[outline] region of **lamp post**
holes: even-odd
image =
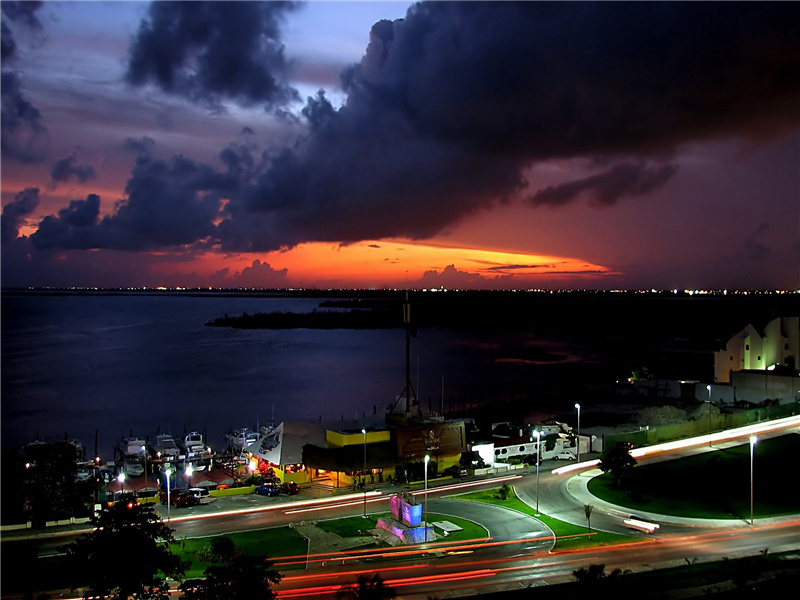
[[[148,481],[147,474],[147,455],[146,446],[142,445],[141,448],[143,453],[144,459],[144,471],[145,485],[145,489],[147,486]]]
[[[367,500],[366,491],[366,468],[367,463],[366,458],[367,456],[366,451],[367,433],[365,428],[362,428],[363,439],[364,461],[364,466],[362,475],[363,479],[363,484],[362,486],[364,495],[363,500],[363,518],[367,519],[366,510],[366,504]]]
[[[577,403],[574,405],[577,410],[577,428],[578,432],[577,445],[577,461],[580,462],[580,412],[581,408],[580,404]]]
[[[424,520],[425,542],[427,542],[428,533],[427,524],[427,498],[428,476],[428,464],[430,460],[430,456],[425,454],[424,465],[425,469],[424,470]]]
[[[117,479],[120,484],[120,499],[122,496],[122,494],[124,490],[125,472],[120,472],[117,477]]]
[[[536,429],[533,433],[537,440],[537,449],[536,458],[537,462],[536,467],[536,513],[539,514],[539,474],[540,454],[541,432]]]
[[[754,448],[757,438],[756,436],[752,436],[749,438],[750,444],[750,523],[752,527],[754,520],[754,512],[753,507],[754,503],[753,482],[753,470]]]
[[[708,412],[708,425],[709,447],[711,447],[711,405],[712,407],[711,398],[711,392],[712,388],[710,384],[706,386],[708,394],[708,399],[707,401],[709,405]]]
[[[168,517],[168,521],[171,521],[171,504],[170,481],[170,477],[172,473],[171,467],[168,467],[165,471],[166,480],[167,496]]]

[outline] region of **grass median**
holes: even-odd
[[[555,536],[555,550],[566,550],[591,547],[597,547],[630,542],[634,539],[632,537],[591,530],[587,527],[579,526],[549,517],[539,512],[518,498],[513,488],[507,499],[503,499],[499,487],[450,497],[451,499],[485,503],[514,510],[538,519],[552,530]]]
[[[711,446],[710,451],[684,458],[637,466],[625,473],[618,487],[610,473],[590,479],[588,486],[589,492],[605,501],[630,508],[632,512],[641,511],[693,518],[750,520],[750,443],[744,444],[717,450]],[[756,441],[753,456],[753,512],[755,519],[800,513],[800,497],[787,491],[787,483],[793,480],[794,473],[786,469],[788,461],[800,452],[800,435],[790,434],[784,436]]]

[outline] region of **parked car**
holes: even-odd
[[[574,460],[576,459],[576,455],[570,452],[564,451],[557,453],[554,458],[558,460]]]
[[[200,488],[191,488],[186,491],[197,499],[202,503],[209,503],[212,499],[210,493],[208,489]]]
[[[291,495],[295,495],[299,493],[300,489],[298,485],[294,482],[286,482],[281,485],[279,489],[281,493],[283,493]]]
[[[169,494],[169,501],[171,506],[176,507],[189,507],[198,505],[201,501],[184,489],[172,489]],[[160,498],[161,504],[167,504],[168,498],[167,490],[162,490],[160,493]]]
[[[281,490],[279,486],[273,483],[266,483],[256,488],[255,493],[259,495],[272,496],[276,496],[280,494]]]

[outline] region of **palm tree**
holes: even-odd
[[[355,583],[351,584],[346,584],[341,587],[338,593],[338,598],[350,598],[354,600],[380,600],[394,598],[395,592],[393,589],[386,586],[384,581],[380,576],[378,572],[371,577],[363,575],[359,575]]]
[[[593,509],[593,505],[589,504],[585,504],[587,505],[584,505],[584,509],[585,515],[587,519],[589,534],[591,537],[591,521],[590,523],[591,516]]]

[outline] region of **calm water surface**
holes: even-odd
[[[280,311],[305,312],[318,309],[321,298],[124,294],[57,295],[44,293],[2,295],[2,444],[5,449],[40,438],[51,442],[67,436],[80,439],[91,456],[97,434],[99,454],[106,458],[122,436],[198,430],[207,434],[211,446],[221,449],[227,430],[282,420],[340,421],[383,412],[405,389],[405,332],[401,329],[365,330],[242,330],[204,326],[207,321],[225,315]],[[610,313],[595,312],[602,303],[579,304],[559,318],[544,310],[524,327],[507,326],[504,330],[424,328],[413,341],[411,357],[412,382],[424,409],[455,408],[476,402],[494,403],[507,398],[526,398],[523,408],[534,413],[553,408],[541,404],[552,391],[570,408],[575,401],[592,401],[583,392],[582,383],[610,382],[629,375],[631,369],[650,364],[662,378],[704,379],[712,376],[711,354],[686,341],[671,327],[663,327],[658,335],[626,315],[609,322]],[[587,313],[575,323],[574,315]]]
[[[318,308],[319,298],[202,297],[157,295],[37,295],[4,295],[2,299],[2,444],[7,448],[39,438],[51,441],[68,436],[80,439],[89,454],[93,454],[96,433],[100,454],[107,456],[121,436],[197,430],[207,433],[211,445],[222,446],[225,431],[272,420],[325,420],[350,419],[385,409],[405,388],[405,339],[403,330],[239,330],[204,326],[205,322],[221,315],[292,310],[300,313]],[[422,330],[412,345],[412,379],[423,404],[439,407],[443,378],[447,396],[470,385],[500,385],[500,380],[526,363],[513,356],[498,360],[497,351],[506,343],[483,333],[477,336],[441,329]]]

